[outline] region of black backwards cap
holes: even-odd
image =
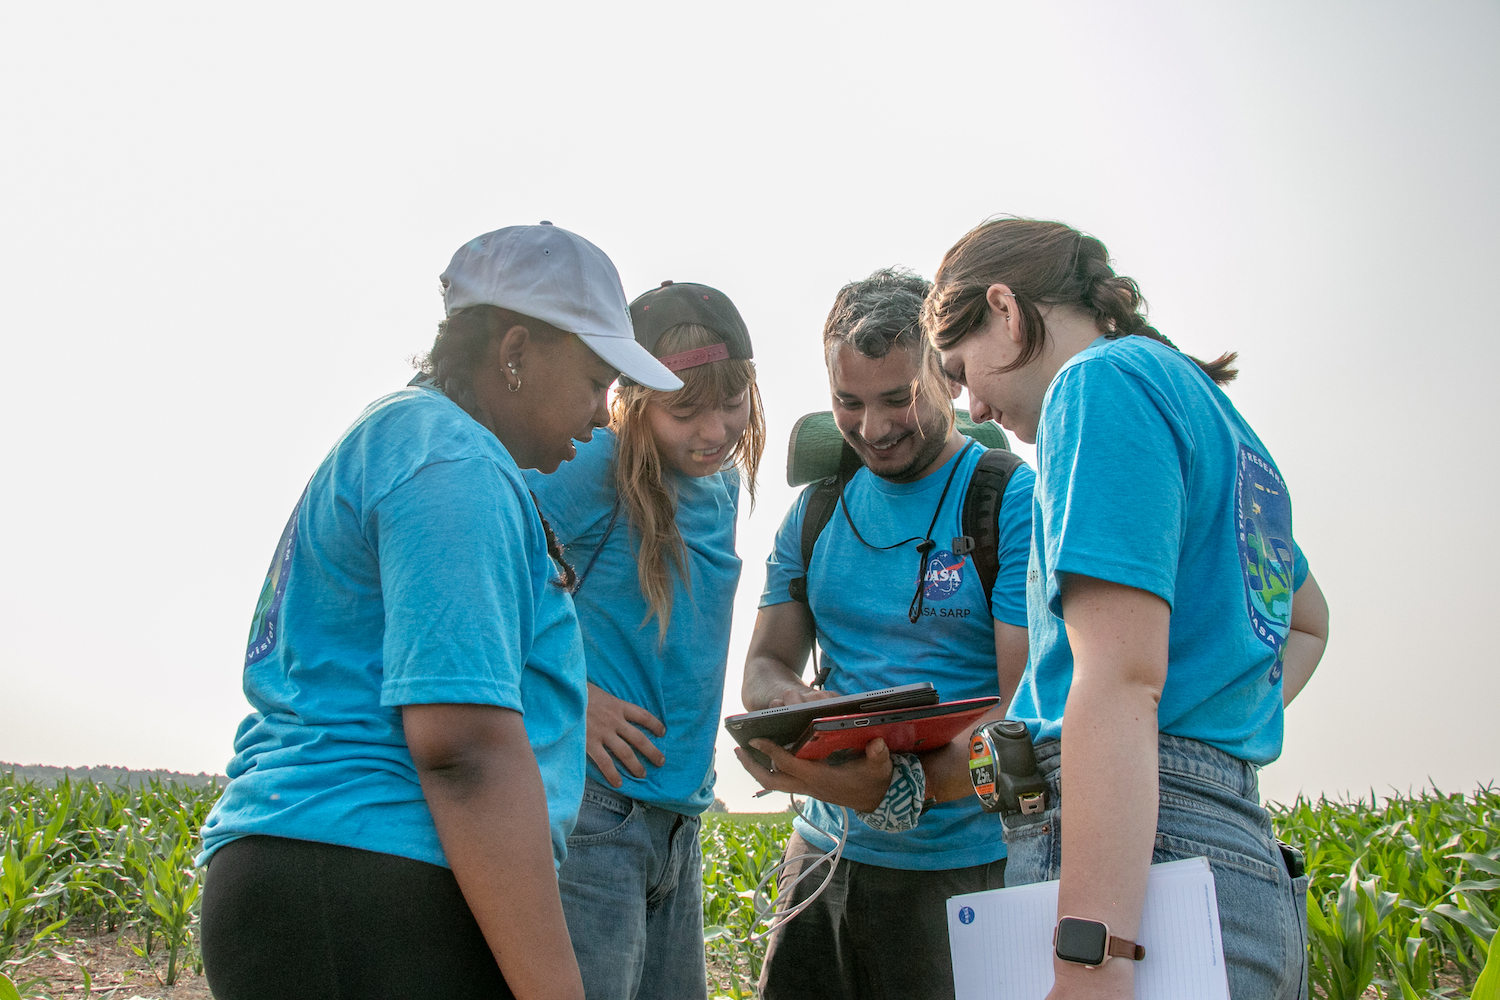
[[[636,341],[654,356],[658,341],[667,330],[682,324],[695,324],[707,328],[722,338],[722,342],[657,359],[667,368],[675,372],[720,360],[747,360],[753,358],[753,349],[747,328],[738,310],[723,292],[706,285],[668,280],[630,302],[629,311]]]

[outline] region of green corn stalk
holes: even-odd
[[[192,957],[202,883],[192,863],[195,833],[180,810],[164,814],[164,820],[153,839],[138,834],[132,858],[145,907],[142,917],[146,935],[145,947],[137,950],[144,957],[150,957],[153,931],[158,932],[166,949],[168,965],[164,985],[173,985],[177,980],[180,957]]]
[[[1379,876],[1361,881],[1357,862],[1350,867],[1348,878],[1339,886],[1330,914],[1326,914],[1309,898],[1308,913],[1312,964],[1319,972],[1328,1000],[1358,1000],[1372,983],[1376,970],[1381,932],[1399,897],[1394,893],[1381,891]]]
[[[779,860],[791,828],[789,821],[755,822],[722,820],[706,823],[702,837],[703,856],[705,957],[719,959],[729,967],[731,982],[727,993],[718,994],[736,1000],[754,997],[764,955],[764,943],[750,939],[758,925],[754,903],[756,885]],[[765,888],[767,903],[776,900],[774,880]]]
[[[1472,991],[1471,1000],[1500,1000],[1500,946],[1492,939],[1487,948],[1487,959]]]

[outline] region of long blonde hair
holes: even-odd
[[[663,461],[653,436],[647,411],[653,402],[676,406],[717,406],[747,390],[751,399],[747,428],[725,459],[725,467],[738,466],[754,507],[758,468],[765,444],[764,414],[753,361],[728,359],[681,370],[682,389],[668,393],[633,384],[620,386],[611,404],[610,428],[616,435],[615,485],[629,525],[639,537],[638,580],[649,609],[642,625],[654,614],[663,638],[670,621],[673,602],[673,571],[687,584],[690,578],[685,545],[675,520],[676,496],[664,474]],[[660,357],[721,343],[724,337],[698,324],[680,324],[661,334],[654,351]]]

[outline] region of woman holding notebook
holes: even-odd
[[[1218,386],[1234,378],[1233,353],[1206,364],[1185,356],[1145,321],[1136,282],[1116,274],[1100,241],[1057,223],[1002,218],[979,226],[947,252],[925,307],[924,327],[949,376],[968,385],[976,420],[988,415],[1037,449],[1037,484],[1028,600],[1031,658],[1009,714],[1029,727],[1051,796],[1043,812],[1005,817],[1009,885],[1061,878],[1055,997],[1132,997],[1132,967],[1150,863],[1206,855],[1214,871],[1231,996],[1239,1000],[1306,997],[1305,880],[1284,860],[1258,798],[1256,769],[1281,753],[1284,708],[1312,675],[1327,641],[1328,607],[1293,538],[1290,495],[1269,451]]]

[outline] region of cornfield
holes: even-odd
[[[66,780],[51,785],[20,780],[8,772],[0,774],[0,1000],[45,994],[45,985],[26,974],[26,963],[42,955],[67,958],[70,941],[78,934],[132,930],[141,957],[165,964],[162,981],[170,986],[185,965],[200,966],[195,936],[202,880],[193,864],[198,830],[219,793],[218,787],[198,788],[154,779],[139,787]],[[85,968],[85,992],[91,992],[89,976]]]
[[[1491,949],[1500,912],[1500,789],[1484,788],[1470,795],[1430,793],[1352,801],[1306,800],[1272,808],[1280,837],[1304,850],[1311,881],[1309,908],[1312,995],[1329,1000],[1362,998],[1500,1000],[1500,947]],[[219,791],[155,779],[141,786],[112,785],[86,780],[43,783],[0,772],[0,1000],[51,997],[49,984],[27,970],[39,956],[66,957],[81,934],[125,934],[165,985],[187,968],[201,968],[196,935],[203,874],[193,867],[196,833]],[[705,947],[716,997],[752,998],[765,947],[750,938],[758,926],[752,896],[764,873],[777,862],[791,826],[785,814],[753,817],[710,815],[703,829]],[[84,969],[84,997],[93,992]]]

